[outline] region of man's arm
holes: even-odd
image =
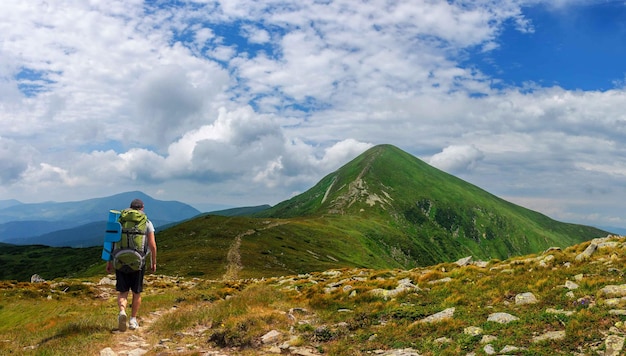
[[[148,245],[150,251],[151,265],[151,271],[154,272],[156,271],[157,252],[157,248],[155,236],[155,234],[152,230],[152,232],[147,233]]]

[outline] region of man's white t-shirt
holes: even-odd
[[[146,227],[146,232],[149,233],[154,232],[155,230],[153,225],[151,221],[149,220],[147,220]]]

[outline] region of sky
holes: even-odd
[[[137,190],[161,200],[179,200],[204,211],[240,206],[273,205],[301,193],[375,144],[392,144],[430,164],[502,198],[562,221],[598,226],[626,227],[626,1],[546,0],[171,0],[2,0],[0,8],[0,200],[16,199],[24,203],[77,201]]]

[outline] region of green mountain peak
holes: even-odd
[[[347,224],[369,236],[376,236],[376,242],[387,246],[387,252],[402,255],[402,259],[421,265],[451,260],[469,255],[485,259],[497,258],[501,259],[520,254],[535,253],[552,246],[563,247],[608,234],[596,228],[559,222],[539,213],[508,202],[478,187],[433,167],[413,156],[392,145],[379,145],[371,148],[334,172],[328,175],[312,188],[261,213],[265,217],[282,218],[309,217],[344,218]]]

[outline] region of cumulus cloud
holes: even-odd
[[[502,85],[466,62],[469,51],[498,51],[505,25],[525,35],[540,31],[522,11],[527,2],[475,0],[403,2],[399,1],[254,1],[150,3],[115,0],[103,4],[75,0],[45,3],[5,0],[0,13],[0,120],[4,128],[0,140],[0,195],[25,200],[78,199],[137,189],[192,203],[214,199],[230,205],[277,202],[307,188],[376,143],[390,143],[428,160],[432,165],[468,179],[497,193],[563,216],[593,216],[576,212],[587,196],[609,195],[600,186],[619,184],[626,162],[622,143],[626,133],[626,92],[618,77],[613,91],[573,91],[531,83],[519,88]],[[532,195],[545,197],[549,191],[553,199],[537,200]],[[581,191],[576,201],[570,199],[575,190]]]
[[[20,145],[19,143],[13,140],[4,138],[0,136],[0,165],[2,168],[0,171],[0,184],[11,184],[17,182],[22,175],[27,171],[31,161],[35,158],[36,152],[34,149]]]
[[[445,148],[439,153],[432,156],[429,161],[430,164],[440,169],[450,173],[458,173],[467,171],[473,169],[477,163],[481,161],[484,157],[483,153],[475,147],[470,145],[453,145]]]

